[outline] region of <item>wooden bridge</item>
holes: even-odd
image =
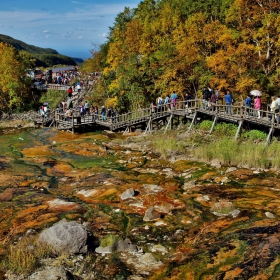
[[[268,110],[260,110],[260,115],[259,119],[256,109],[248,108],[242,105],[230,106],[230,108],[222,104],[211,104],[210,107],[200,99],[195,99],[187,102],[183,101],[178,102],[174,107],[170,104],[162,105],[162,107],[153,109],[151,108],[141,109],[112,117],[104,117],[100,115],[89,115],[81,116],[79,109],[73,109],[73,115],[69,117],[65,116],[65,113],[51,112],[49,116],[37,116],[34,122],[39,125],[48,126],[55,125],[57,129],[67,130],[73,133],[80,127],[84,128],[87,126],[100,127],[107,130],[113,131],[124,130],[127,132],[131,130],[131,128],[141,126],[145,133],[150,133],[153,129],[154,125],[160,122],[165,125],[165,132],[172,128],[174,119],[178,123],[183,119],[188,119],[191,123],[188,129],[190,131],[194,123],[202,119],[212,119],[213,123],[209,133],[213,132],[215,124],[219,121],[229,122],[238,124],[238,128],[235,137],[237,139],[243,125],[247,123],[252,125],[259,126],[268,131],[267,141],[269,141],[274,131],[280,129],[280,124],[278,114],[272,113]],[[228,111],[230,109],[231,113]]]

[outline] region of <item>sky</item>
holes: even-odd
[[[106,42],[109,31],[109,27],[113,26],[116,16],[121,12],[123,12],[125,7],[136,8],[141,0],[41,0],[7,0],[1,1],[0,16],[0,34],[7,35],[13,38],[38,47],[54,49],[64,55],[85,59],[91,57],[90,50],[95,49],[102,43]]]

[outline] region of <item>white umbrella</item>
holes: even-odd
[[[262,96],[262,93],[258,90],[252,90],[250,93],[251,95],[256,96]]]

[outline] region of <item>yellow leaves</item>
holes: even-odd
[[[105,103],[106,107],[116,108],[118,103],[118,98],[116,95],[115,97],[107,99]]]

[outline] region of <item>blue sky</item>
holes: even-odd
[[[4,34],[32,45],[45,48],[51,48],[56,50],[61,54],[73,57],[78,57],[84,59],[91,57],[90,50],[106,41],[110,26],[113,26],[115,19],[118,13],[123,12],[125,7],[136,8],[141,0],[59,0],[7,0],[1,1],[0,16],[0,34]]]

